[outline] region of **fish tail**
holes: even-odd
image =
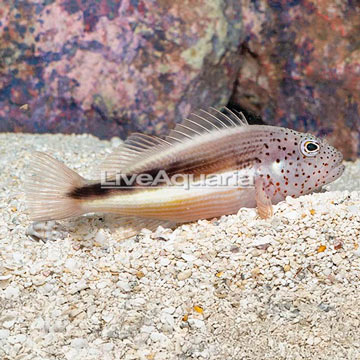
[[[84,185],[88,182],[82,177],[59,161],[44,153],[38,152],[34,152],[32,156],[29,169],[30,172],[28,180],[25,184],[25,190],[28,212],[31,220],[36,221],[58,220],[74,216],[78,216],[85,213],[80,200],[72,198],[69,194],[75,189]]]

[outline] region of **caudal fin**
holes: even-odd
[[[28,212],[31,219],[37,221],[57,220],[80,215],[84,213],[81,207],[81,202],[68,196],[71,191],[86,184],[86,180],[59,161],[44,153],[38,152],[34,152],[32,156],[29,169],[28,179],[25,185],[25,189]]]

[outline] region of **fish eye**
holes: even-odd
[[[314,156],[319,152],[320,148],[320,146],[318,142],[314,140],[310,139],[304,139],[301,143],[301,152],[306,156]]]

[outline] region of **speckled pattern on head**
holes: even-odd
[[[310,134],[302,133],[289,129],[269,126],[265,136],[263,137],[264,146],[259,155],[261,162],[258,166],[257,173],[263,180],[263,184],[266,192],[273,204],[283,200],[288,196],[296,197],[307,194],[320,188],[326,184],[335,180],[344,172],[344,165],[341,164],[343,159],[342,153],[327,143],[327,141],[318,138]],[[311,151],[307,151],[306,146],[310,148]]]

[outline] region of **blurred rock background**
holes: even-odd
[[[360,3],[355,0],[302,0],[88,0],[3,0],[0,9],[0,131],[39,132],[90,132],[101,138],[116,136],[125,137],[134,130],[161,135],[192,110],[201,107],[230,105],[248,112],[266,123],[289,127],[327,137],[330,142],[342,150],[347,159],[355,158],[360,152],[360,123],[358,107],[360,99]]]

